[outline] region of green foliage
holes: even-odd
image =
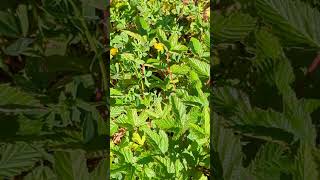
[[[129,0],[119,1],[113,0],[111,6],[111,63],[110,67],[111,73],[111,134],[113,138],[111,145],[111,179],[134,179],[138,177],[142,179],[207,179],[209,167],[209,136],[210,132],[209,89],[206,83],[209,79],[210,70],[209,59],[210,38],[209,31],[209,21],[203,16],[208,7],[208,1],[199,1],[196,5],[192,0],[185,4],[181,1],[175,0],[157,1]]]
[[[226,2],[217,2],[219,8],[213,12],[213,38],[217,40],[214,45],[213,56],[212,76],[216,82],[213,92],[211,101],[214,112],[212,132],[211,137],[213,141],[212,147],[214,155],[211,159],[215,179],[250,179],[263,180],[270,179],[274,180],[279,179],[315,180],[320,178],[318,169],[320,165],[318,159],[319,153],[318,148],[319,120],[319,71],[311,72],[305,71],[315,58],[319,50],[319,21],[320,13],[314,1],[288,0],[254,0],[250,1],[234,0]]]
[[[106,99],[104,94],[100,95],[97,89],[106,90],[106,67],[103,56],[106,57],[106,49],[102,40],[106,33],[103,29],[103,11],[106,7],[105,1],[95,0],[45,0],[41,1],[32,0],[28,1],[4,1],[5,7],[0,9],[0,43],[1,47],[0,56],[0,179],[52,180],[63,179],[73,180],[84,179],[107,179],[106,138],[108,131],[107,124],[104,119]]]

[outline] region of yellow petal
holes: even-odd
[[[118,53],[118,49],[116,48],[111,48],[110,53],[113,57],[114,56]]]

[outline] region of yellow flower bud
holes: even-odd
[[[110,52],[112,56],[114,56],[118,53],[118,49],[116,48],[111,48]]]

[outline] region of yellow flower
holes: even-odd
[[[112,56],[114,56],[118,53],[118,49],[116,48],[111,48],[110,52]]]
[[[164,47],[164,44],[160,43],[155,43],[154,46],[155,49],[157,49],[157,51],[163,51]]]

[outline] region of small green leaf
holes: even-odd
[[[203,52],[203,49],[201,44],[199,40],[193,37],[190,39],[190,40],[192,44],[192,51],[200,56],[202,56]]]
[[[150,28],[148,23],[147,23],[143,17],[140,17],[139,20],[141,26],[144,30],[149,31]]]
[[[0,36],[17,37],[19,33],[19,26],[13,14],[8,13],[6,12],[0,11]]]
[[[20,4],[17,9],[17,14],[20,21],[20,25],[22,33],[23,36],[26,37],[28,33],[29,27],[28,12],[27,5],[23,4]]]

